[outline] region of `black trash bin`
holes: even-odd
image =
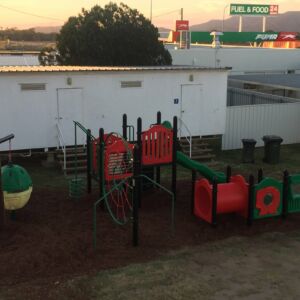
[[[257,141],[254,139],[242,139],[243,146],[242,155],[242,162],[245,163],[254,163],[255,159],[254,158],[254,154],[255,146]]]
[[[279,163],[280,157],[280,144],[281,144],[283,140],[281,137],[274,135],[265,135],[267,136],[263,136],[264,146],[264,157],[263,161],[267,163],[274,164],[275,164]]]

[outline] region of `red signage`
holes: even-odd
[[[189,21],[187,20],[176,20],[176,31],[188,31],[189,29]]]
[[[297,40],[298,33],[296,32],[279,32],[278,36],[276,40],[279,41],[293,41]]]
[[[269,12],[270,15],[274,15],[278,14],[279,10],[279,6],[277,5],[270,5]]]

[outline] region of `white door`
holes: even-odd
[[[179,123],[179,127],[181,135],[185,136],[189,135],[189,130],[192,136],[197,136],[201,135],[200,128],[201,117],[202,95],[202,85],[181,85],[181,118],[184,124]]]
[[[83,120],[83,100],[82,89],[57,89],[58,122],[63,135],[65,144],[68,145],[75,145],[75,137],[74,120],[82,124]],[[77,144],[85,144],[85,137],[82,131],[77,128]]]

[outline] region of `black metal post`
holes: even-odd
[[[258,175],[257,182],[260,183],[263,179],[263,170],[261,167],[258,171]]]
[[[178,125],[178,121],[176,116],[174,116],[173,119],[173,138],[172,157],[172,191],[174,195],[174,201],[176,201],[177,196],[176,192],[177,180],[177,162],[176,158],[177,152],[177,135]]]
[[[286,218],[288,214],[288,196],[289,178],[289,174],[287,170],[285,170],[283,174],[283,185],[282,202],[282,218]]]
[[[4,228],[4,201],[2,187],[1,169],[2,165],[1,160],[1,156],[0,159],[0,233]]]
[[[157,166],[156,169],[156,180],[159,185],[161,181],[161,171],[160,173],[161,169],[160,166]],[[159,110],[157,113],[157,124],[160,125],[161,123],[161,113]]]
[[[133,193],[133,214],[132,231],[133,229],[132,236],[133,245],[134,247],[138,246],[139,238],[138,234],[139,232],[139,219],[138,212],[140,200],[139,197],[140,197],[139,193],[140,177],[140,160],[139,162],[140,154],[140,150],[137,144],[134,148],[134,152],[133,154],[134,158],[133,175],[133,184],[134,188]]]
[[[232,170],[231,166],[227,166],[226,171],[226,182],[229,183],[231,178]]]
[[[254,192],[254,177],[255,176],[251,175],[249,177],[248,195],[248,210],[247,225],[250,226],[251,226],[253,222],[254,198],[253,200]]]
[[[138,174],[141,174],[142,172],[142,142],[141,138],[142,134],[142,119],[140,118],[138,118],[137,123],[137,149],[138,161],[139,163],[137,167],[138,169]],[[137,181],[137,186],[138,200],[138,204],[139,208],[141,208],[142,196],[142,183],[140,177]]]
[[[91,146],[91,131],[89,128],[87,131],[87,136],[86,141],[87,145],[86,149],[87,153],[87,193],[89,194],[91,193],[92,185],[92,178],[91,174],[92,170],[91,165],[92,164],[91,151],[92,147]]]
[[[126,141],[128,139],[127,134],[127,116],[128,115],[124,114],[123,113],[122,122],[123,137]]]
[[[104,194],[103,188],[104,182],[104,160],[103,162],[104,156],[103,158],[104,150],[104,130],[105,129],[101,128],[99,130],[99,138],[98,157],[98,170],[99,188],[99,195],[101,199]]]
[[[192,184],[191,199],[191,213],[193,216],[194,212],[194,202],[195,190],[196,176],[197,174],[195,170],[192,170]]]
[[[212,188],[212,216],[211,223],[213,227],[216,227],[217,223],[216,216],[217,218],[217,202],[218,186],[217,179],[215,178],[213,179]]]

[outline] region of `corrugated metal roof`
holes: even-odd
[[[39,66],[40,64],[38,58],[38,56],[34,55],[0,55],[0,66]]]
[[[229,80],[235,80],[240,81],[246,83],[261,85],[273,87],[278,88],[283,88],[287,89],[300,90],[300,74],[268,74],[264,75],[258,74],[260,75],[241,75],[229,76]]]
[[[139,66],[135,67],[131,66],[125,67],[127,66],[117,66],[115,67],[107,66],[51,66],[6,66],[4,67],[0,67],[0,73],[29,72],[105,72],[114,71],[112,72],[121,71],[156,71],[185,70],[222,71],[228,70],[231,68],[207,68],[196,66],[143,66],[139,67]]]

